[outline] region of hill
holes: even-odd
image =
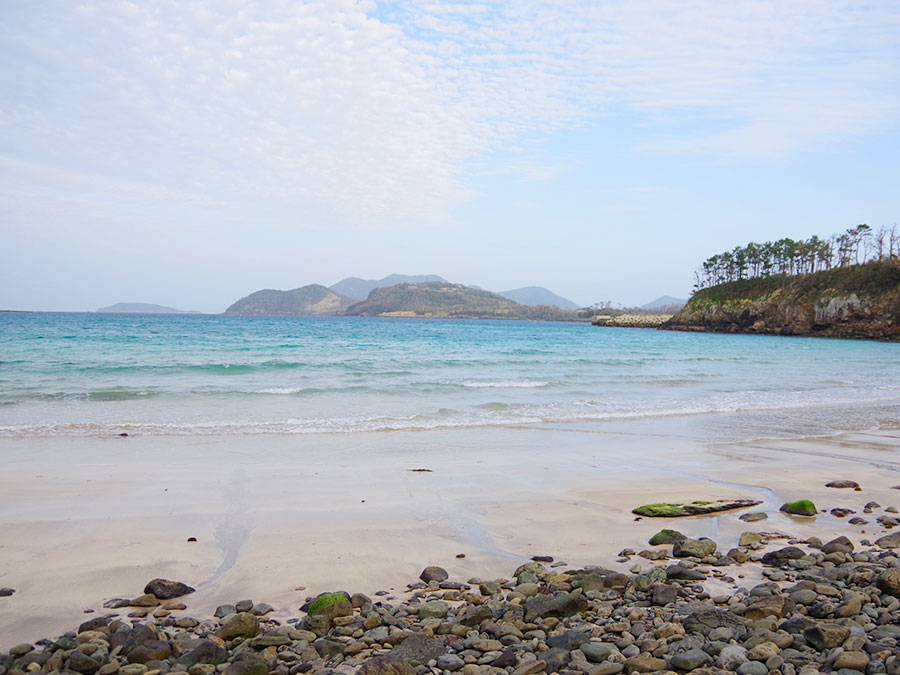
[[[130,313],[153,314],[169,314],[200,313],[195,311],[187,311],[150,303],[117,303],[110,306],[101,308],[96,310],[97,313]]]
[[[673,312],[683,307],[687,302],[687,300],[667,295],[665,295],[641,306],[640,309],[647,310],[668,310]]]
[[[575,312],[547,306],[524,306],[499,294],[447,282],[427,282],[418,284],[399,284],[391,287],[374,289],[366,300],[353,305],[346,310],[347,315],[376,316],[394,316],[440,318],[530,319],[551,320],[575,320]]]
[[[568,299],[553,293],[544,287],[534,286],[529,286],[511,290],[498,292],[500,295],[523,305],[548,305],[555,306],[562,309],[574,310],[580,308],[577,304]]]
[[[339,315],[353,303],[353,299],[344,296],[318,284],[312,284],[295,289],[285,291],[268,289],[257,291],[235,302],[225,310],[225,314],[278,315]]]
[[[379,280],[366,280],[356,277],[349,277],[338,282],[330,287],[331,291],[356,300],[365,300],[373,289],[393,286],[401,283],[416,284],[427,282],[438,282],[449,283],[439,275],[409,275],[391,274]]]
[[[662,327],[667,329],[701,331],[900,340],[900,260],[892,259],[841,267],[812,273],[792,276],[780,275],[732,281],[699,289],[685,306]]]

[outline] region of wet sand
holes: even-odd
[[[405,588],[427,564],[443,565],[454,578],[501,576],[532,555],[548,554],[574,565],[597,564],[624,570],[616,555],[622,548],[645,549],[648,537],[663,527],[675,527],[691,537],[710,536],[727,550],[745,530],[788,532],[800,536],[876,538],[882,527],[855,527],[826,513],[813,520],[792,518],[777,511],[783,501],[809,497],[821,510],[841,506],[858,509],[868,500],[900,505],[900,439],[900,431],[858,432],[823,438],[715,443],[689,418],[584,425],[294,436],[165,437],[0,439],[4,470],[0,478],[0,587],[15,588],[15,595],[0,599],[0,649],[70,630],[112,597],[136,597],[154,576],[183,581],[199,589],[187,602],[195,614],[210,614],[218,604],[245,599],[268,602],[281,612],[296,611],[308,595],[335,589],[366,592]],[[762,500],[770,519],[750,524],[738,520],[739,511],[712,517],[635,520],[630,509],[648,501],[748,497]],[[828,489],[823,484],[838,477],[857,480],[864,491]]]

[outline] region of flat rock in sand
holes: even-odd
[[[737,509],[745,508],[758,505],[763,502],[758,500],[742,499],[724,500],[705,501],[699,500],[686,503],[652,503],[637,507],[631,511],[637,515],[649,517],[680,517],[702,515]]]

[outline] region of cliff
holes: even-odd
[[[684,308],[663,325],[664,329],[677,330],[875,339],[882,340],[900,340],[900,260],[884,260],[795,276],[776,276],[736,281],[702,289],[695,293]]]
[[[575,312],[561,310],[556,307],[542,306],[525,306],[498,294],[461,285],[442,282],[429,282],[417,284],[400,284],[386,288],[375,288],[366,300],[355,304],[347,309],[346,314],[368,316],[394,316],[440,318],[532,319],[547,320],[572,320],[576,318]]]
[[[225,310],[225,314],[282,315],[340,315],[354,301],[319,284],[312,284],[288,291],[266,289],[255,292],[235,302]]]

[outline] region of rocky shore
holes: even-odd
[[[509,578],[452,580],[441,567],[427,567],[403,593],[376,592],[373,597],[339,591],[310,598],[296,613],[284,617],[267,604],[244,600],[218,607],[213,617],[193,617],[189,610],[191,587],[155,578],[138,597],[107,600],[104,612],[60,637],[15,646],[0,657],[0,674],[164,675],[168,673],[243,675],[279,674],[350,675],[532,675],[538,673],[601,675],[666,672],[708,675],[735,671],[739,675],[809,675],[832,672],[848,675],[900,674],[900,535],[886,532],[897,523],[891,507],[865,526],[884,531],[873,543],[866,539],[861,522],[847,522],[848,534],[824,543],[815,537],[802,539],[764,531],[745,531],[736,547],[722,552],[711,538],[691,539],[670,528],[659,532],[645,551],[622,550],[618,557],[627,573],[596,567],[573,568],[542,555],[518,567]],[[765,513],[745,513],[740,520],[765,524]],[[870,501],[863,510],[873,515],[882,507]]]
[[[649,328],[659,328],[672,318],[673,314],[623,314],[612,316],[602,315],[595,317],[592,321],[592,325],[597,326],[626,327]]]

